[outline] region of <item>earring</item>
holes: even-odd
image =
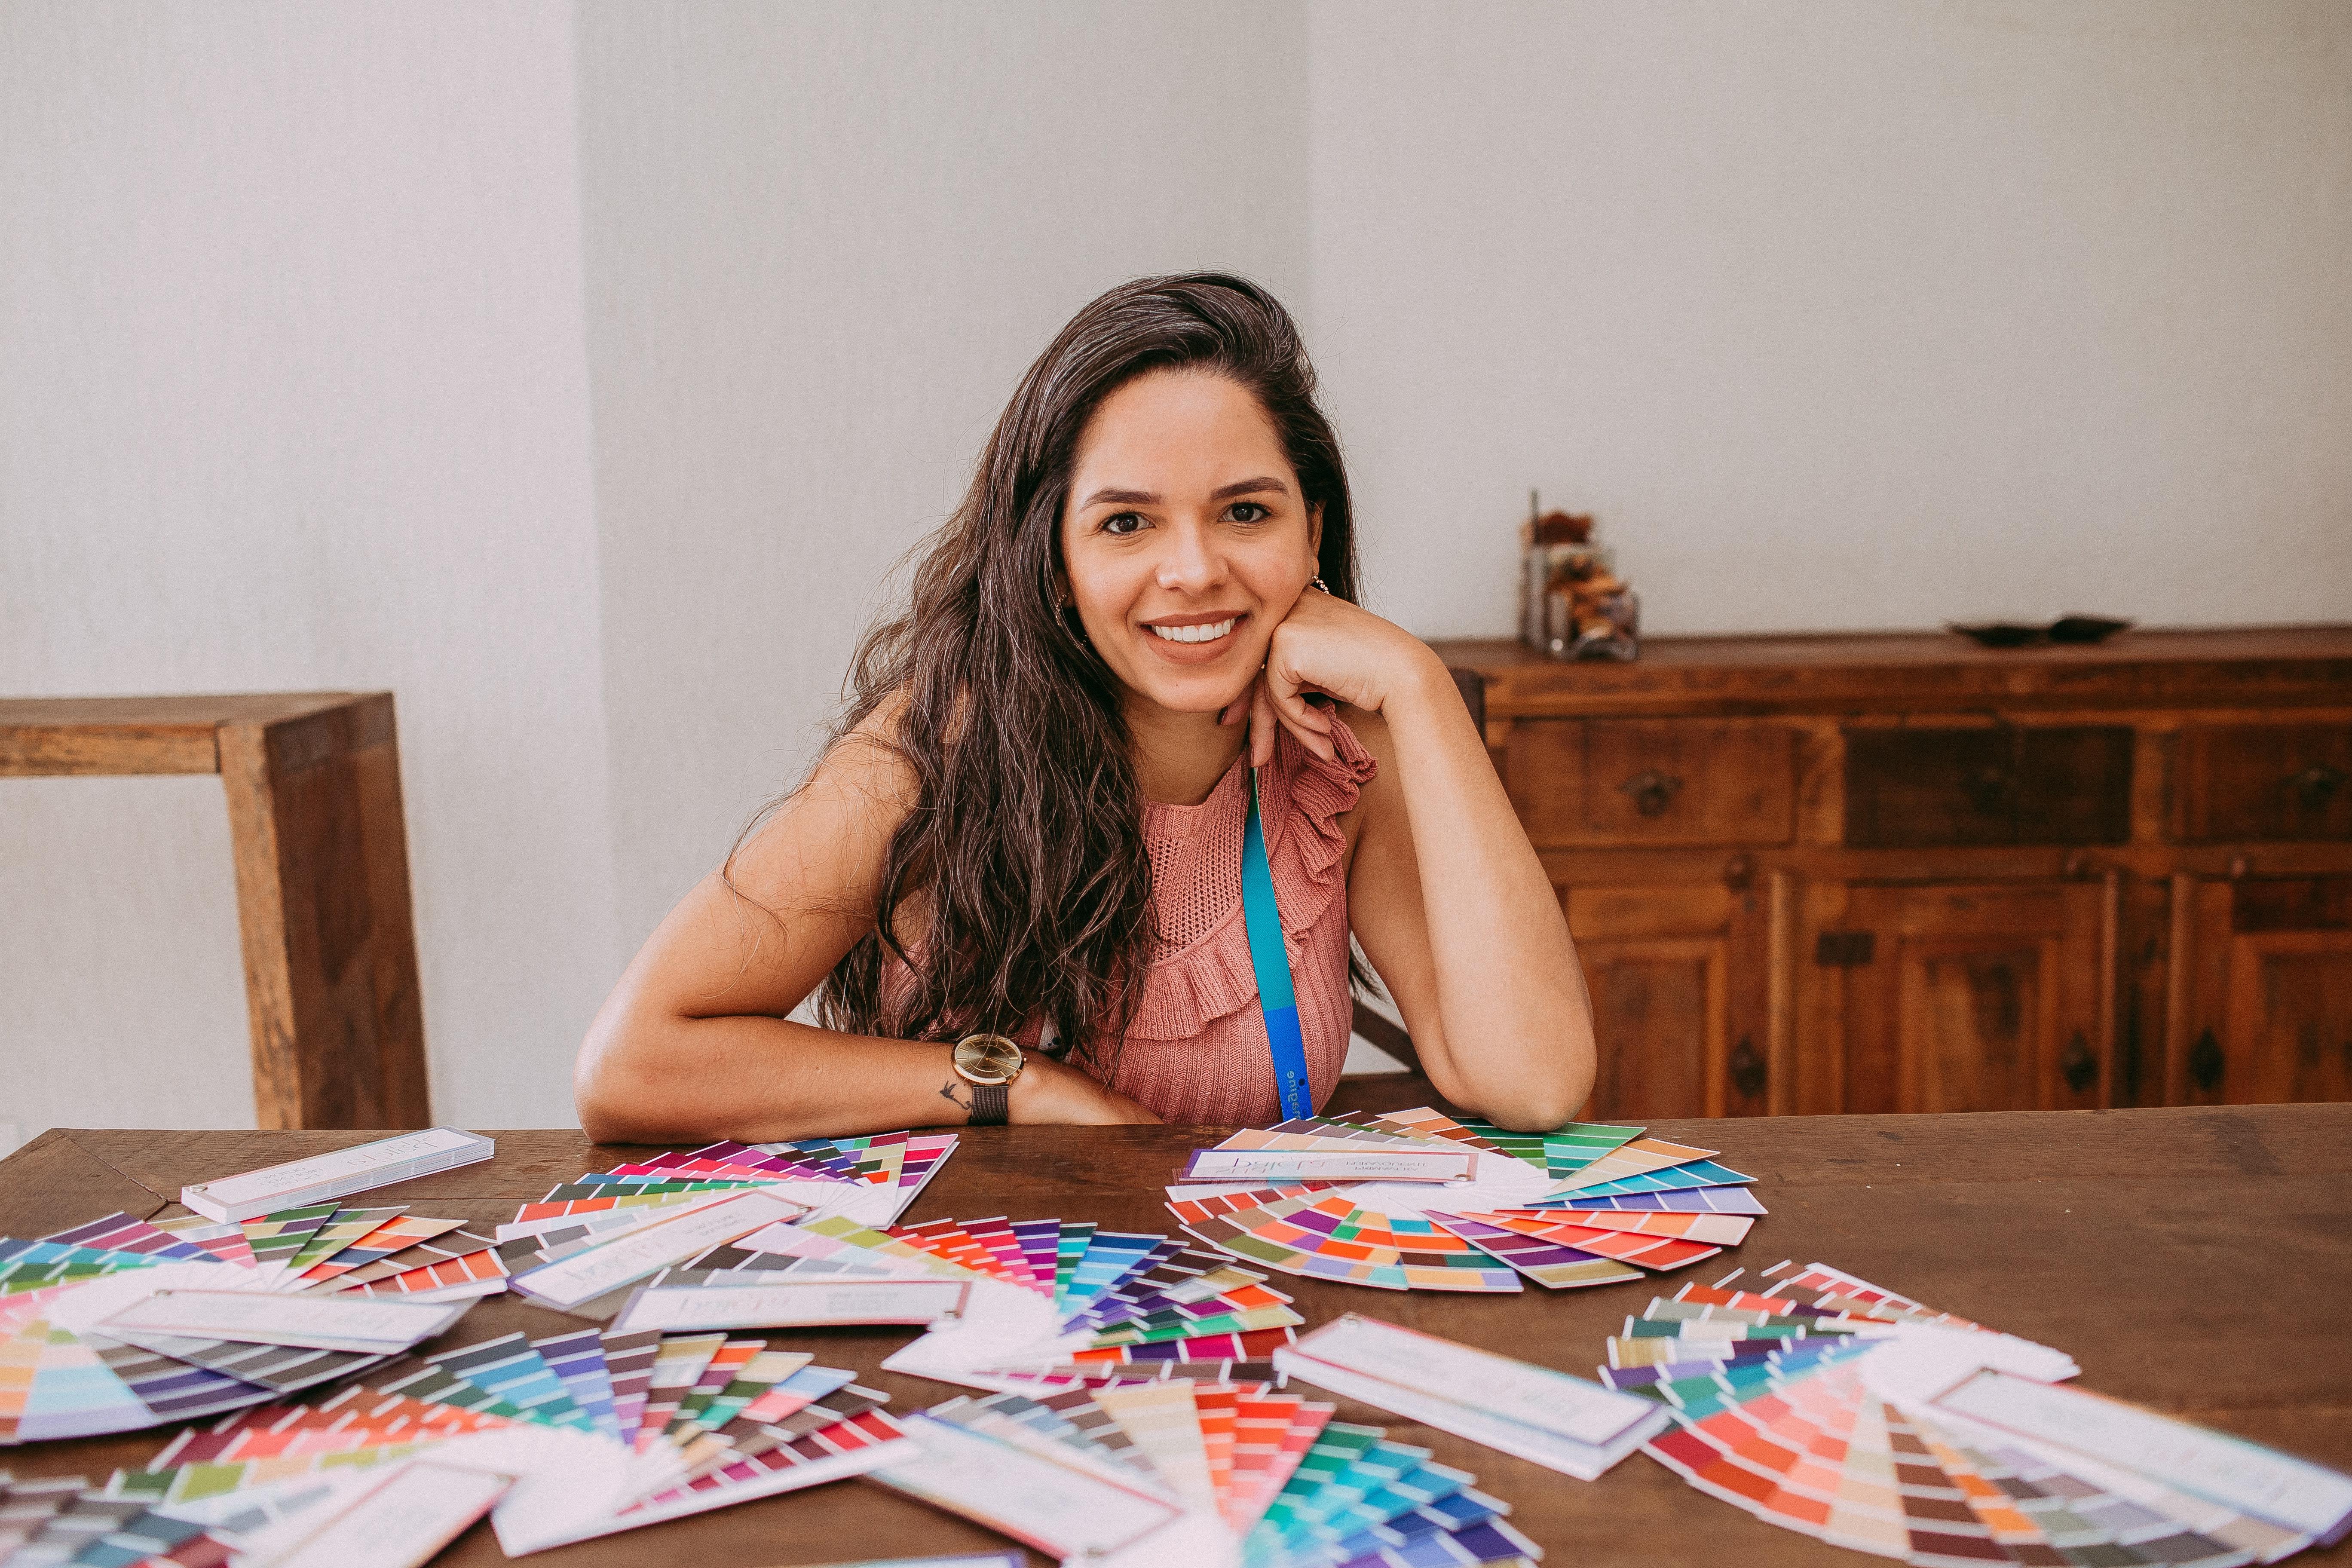
[[[1319,591],[1328,594],[1332,592],[1319,574],[1312,578],[1310,585]]]

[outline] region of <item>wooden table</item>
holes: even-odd
[[[1744,1247],[1693,1271],[1706,1279],[1791,1258],[1827,1262],[1979,1321],[2070,1351],[2089,1386],[2352,1468],[2352,1362],[2336,1306],[2352,1293],[2352,1104],[1662,1122],[1656,1133],[1721,1147],[1772,1209]],[[1633,1456],[1596,1483],[1583,1483],[1363,1407],[1343,1405],[1342,1418],[1378,1424],[1476,1476],[1560,1568],[1873,1562],[1768,1526],[1687,1488],[1646,1457]],[[1185,1152],[1223,1129],[1046,1127],[965,1130],[963,1143],[907,1216],[1070,1216],[1128,1230],[1166,1231],[1159,1184]],[[1003,1542],[979,1528],[853,1480],[545,1553],[548,1568],[676,1560],[727,1568],[978,1550]],[[352,1135],[320,1132],[54,1131],[0,1163],[0,1231],[23,1237],[115,1210],[157,1214],[184,1184],[343,1146]],[[1611,1328],[1657,1293],[1647,1284],[1495,1298],[1407,1293],[1280,1279],[1313,1324],[1357,1310],[1589,1375]],[[564,1131],[500,1131],[498,1160],[369,1194],[488,1227],[557,1182],[635,1154]],[[919,1409],[960,1391],[876,1370],[906,1332],[862,1330],[774,1336],[892,1394],[894,1409]],[[95,1481],[158,1450],[166,1432],[0,1450],[0,1465],[24,1475],[85,1473]],[[466,1342],[520,1329],[545,1335],[578,1321],[499,1296],[478,1305],[450,1335]],[[501,1561],[487,1526],[477,1526],[436,1563],[482,1564]],[[2304,1561],[2352,1562],[2352,1542]]]
[[[419,1128],[430,1121],[393,696],[383,692],[0,700],[0,777],[215,773],[223,779],[230,821],[247,986],[257,1122],[268,1128]]]

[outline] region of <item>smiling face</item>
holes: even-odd
[[[1135,699],[1177,712],[1216,712],[1244,691],[1263,663],[1273,631],[1316,574],[1320,517],[1307,504],[1276,428],[1251,392],[1220,374],[1182,370],[1150,372],[1106,397],[1081,435],[1060,534],[1068,588],[1092,645]]]

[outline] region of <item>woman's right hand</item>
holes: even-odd
[[[1008,1100],[1009,1121],[1018,1124],[1157,1124],[1161,1120],[1133,1100],[1104,1086],[1076,1068],[1031,1051],[1023,1071],[1013,1084]]]

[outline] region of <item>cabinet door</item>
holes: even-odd
[[[2352,877],[2225,879],[2175,879],[2171,961],[2177,1022],[2168,1032],[2166,1096],[2172,1103],[2235,1103],[2352,1100]]]
[[[2116,883],[1860,885],[1848,888],[1842,930],[1822,931],[1816,959],[1841,972],[1845,1110],[1916,1112],[2095,1107],[2108,1103],[2113,1063]]]
[[[1767,894],[1762,889],[1700,886],[1580,887],[1564,890],[1564,903],[1591,998],[1598,1054],[1597,1085],[1584,1115],[1603,1120],[1647,1121],[1665,1118],[1763,1114],[1770,1108],[1770,1068],[1766,1025]]]

